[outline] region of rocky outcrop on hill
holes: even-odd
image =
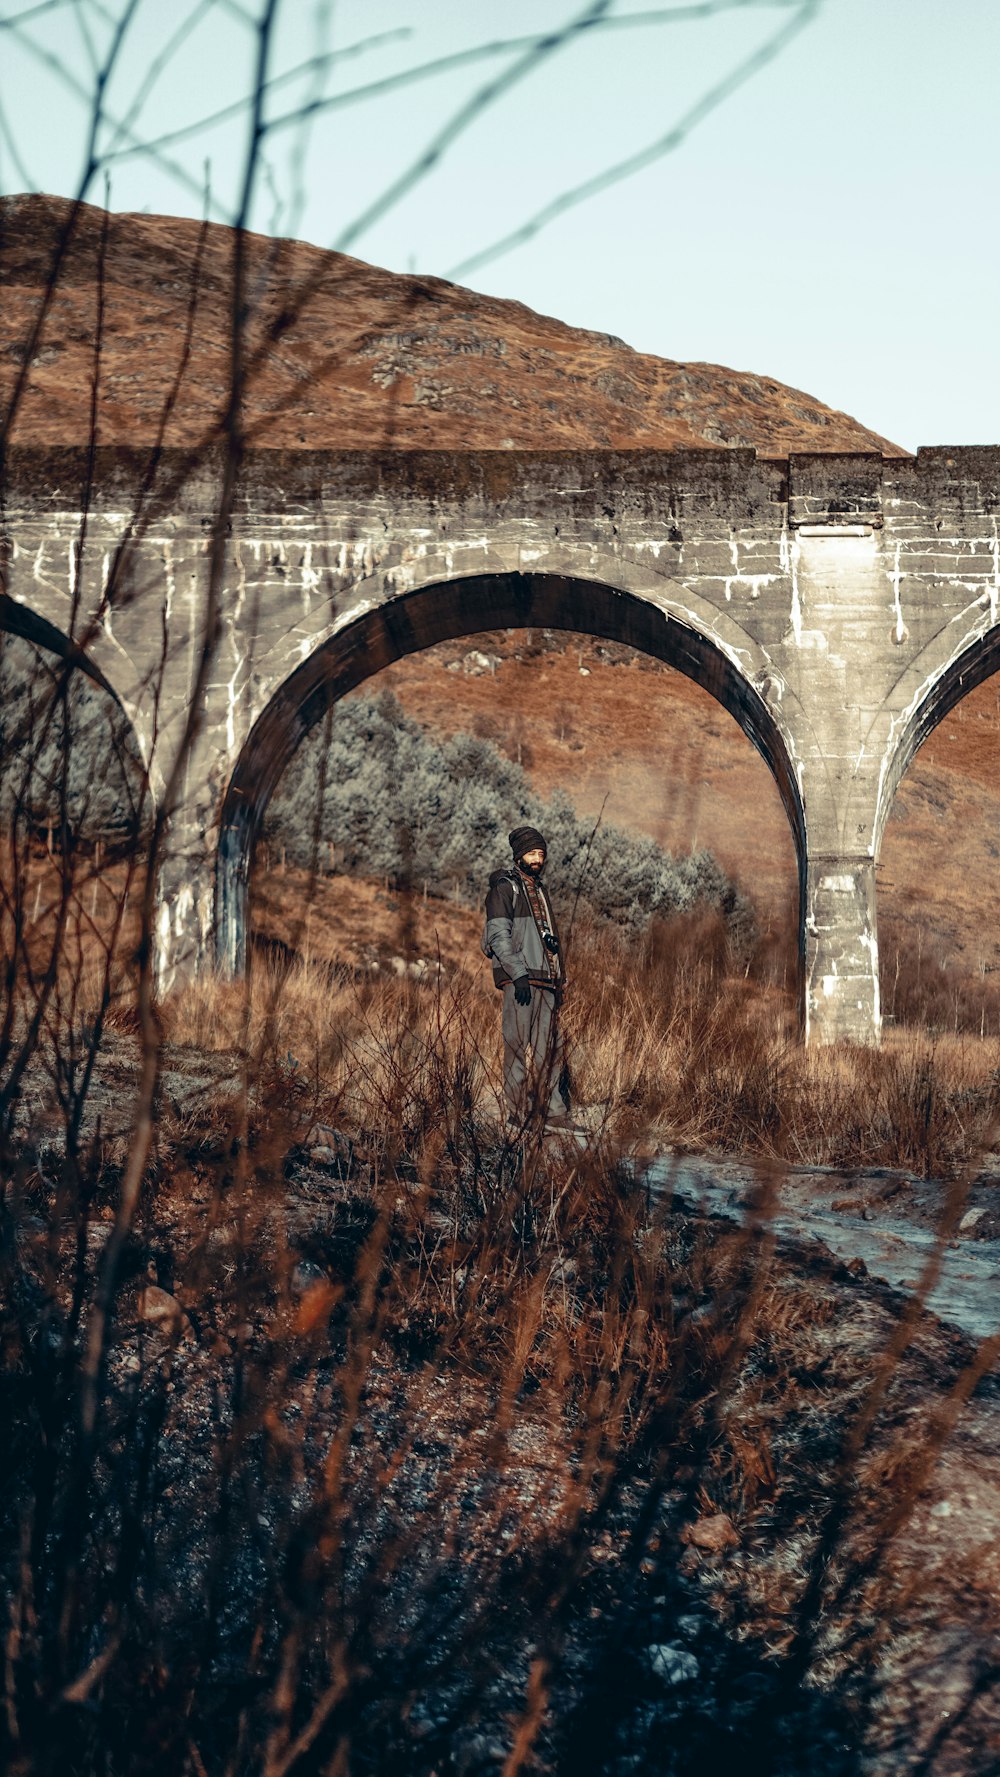
[[[900,452],[897,447],[844,414],[767,377],[700,363],[681,363],[640,354],[609,335],[575,329],[514,302],[497,300],[432,277],[401,276],[304,243],[246,236],[249,369],[245,409],[255,445],[282,449],[685,448],[752,445],[767,456],[807,450]],[[96,381],[98,442],[135,445],[153,441],[171,401],[163,442],[188,447],[213,436],[226,403],[229,380],[234,234],[224,226],[171,217],[117,214],[51,197],[31,195],[0,200],[0,395],[5,407],[20,372],[28,373],[11,436],[21,444],[79,444],[90,436],[92,392]],[[35,323],[61,249],[59,270],[40,332],[32,345]]]

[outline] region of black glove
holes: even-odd
[[[514,982],[514,991],[516,1003],[521,1006],[529,1005],[531,997],[531,989],[528,975],[523,975]]]

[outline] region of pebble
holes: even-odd
[[[725,1513],[716,1513],[695,1521],[684,1528],[681,1540],[686,1544],[715,1554],[739,1545],[739,1536],[730,1518]]]
[[[296,1295],[302,1295],[316,1283],[326,1281],[327,1275],[323,1268],[307,1260],[301,1260],[294,1268],[291,1279],[291,1290]]]
[[[190,1323],[180,1304],[174,1296],[156,1285],[148,1285],[138,1293],[137,1312],[139,1317],[148,1323],[156,1325],[171,1334],[186,1330]]]
[[[676,1644],[651,1644],[646,1650],[647,1660],[652,1674],[665,1683],[674,1685],[693,1681],[699,1674],[699,1663],[692,1652]]]

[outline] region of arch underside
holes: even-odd
[[[114,688],[85,652],[56,626],[24,604],[0,591],[0,632],[17,636],[30,642],[35,646],[64,660],[72,667],[81,671],[112,696],[120,708],[120,700]]]
[[[1000,631],[993,631],[985,638],[971,643],[937,678],[914,710],[901,731],[884,781],[876,819],[875,856],[878,856],[897,790],[919,749],[951,711],[971,692],[1000,670]]]
[[[62,663],[62,667],[49,667],[55,682],[60,683],[78,671],[107,697],[121,722],[120,729],[109,727],[110,746],[120,762],[125,759],[125,736],[134,749],[133,763],[142,774],[140,796],[126,810],[124,831],[132,831],[133,823],[147,819],[155,806],[156,792],[132,715],[126,708],[115,686],[85,650],[61,629],[28,605],[0,591],[0,635],[9,635],[26,641],[43,655],[49,655]]]
[[[731,714],[772,770],[791,826],[801,876],[805,850],[803,813],[798,787],[784,741],[763,699],[715,642],[643,597],[615,590],[603,582],[549,574],[511,573],[463,577],[434,583],[393,600],[359,618],[320,647],[285,681],[251,731],[230,782],[221,817],[216,886],[216,931],[219,966],[236,974],[244,968],[249,872],[256,836],[271,796],[298,745],[335,702],[383,668],[421,649],[490,629],[539,627],[581,633],[631,646],[680,671],[710,693]]]

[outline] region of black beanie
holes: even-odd
[[[538,830],[530,826],[522,826],[512,831],[509,835],[509,841],[515,860],[519,860],[529,851],[540,848],[543,852],[547,852],[547,846],[543,836]]]

